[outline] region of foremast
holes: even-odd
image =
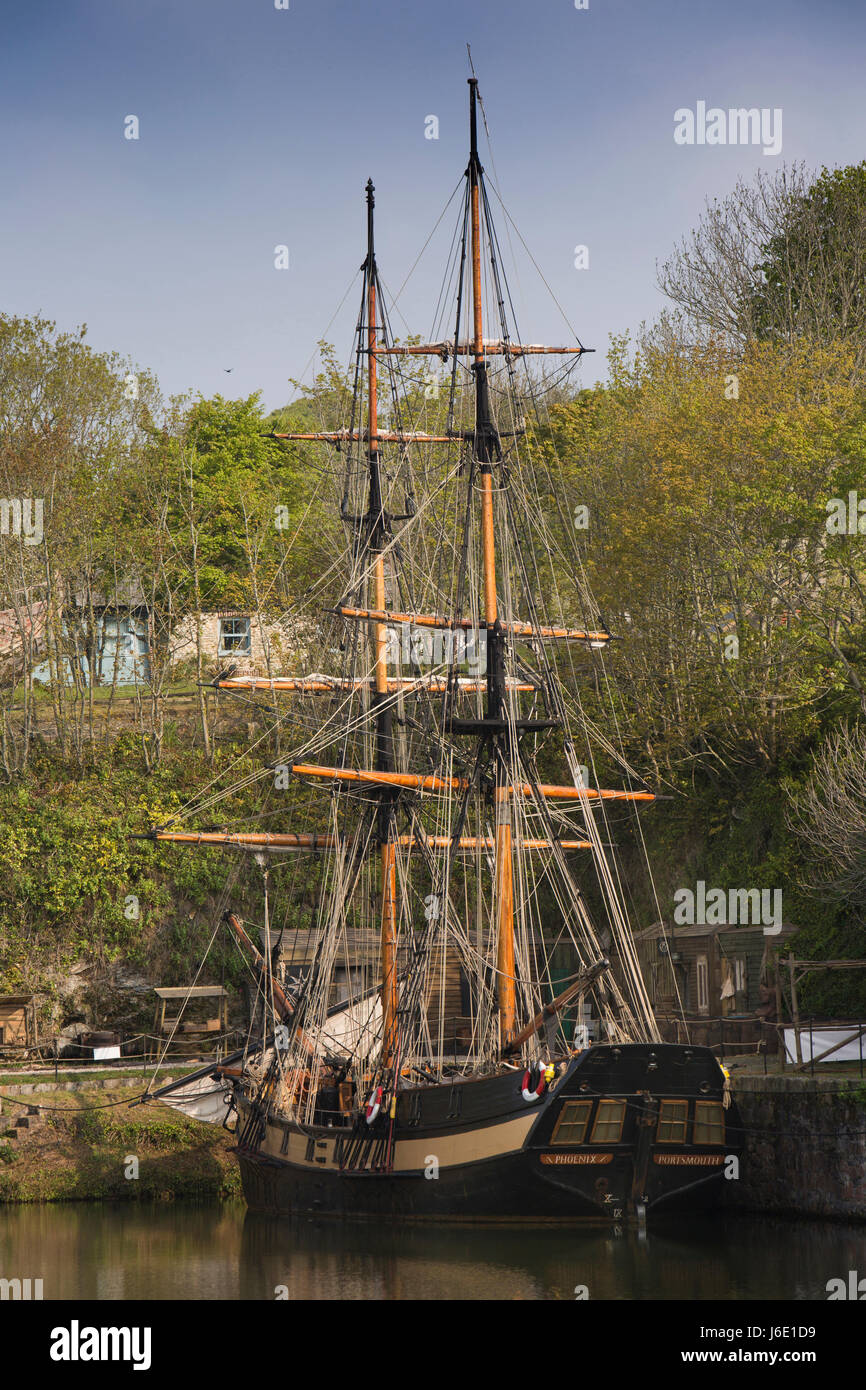
[[[375,611],[386,609],[385,548],[390,538],[390,529],[382,485],[378,435],[377,330],[377,274],[374,237],[374,184],[369,179],[366,186],[367,216],[367,253],[365,265],[367,311],[368,458],[369,479],[367,512],[363,524],[366,532],[368,552],[373,560],[370,581],[370,603]],[[394,793],[391,787],[378,788],[377,838],[379,843],[381,908],[380,919],[381,960],[381,991],[383,1018],[382,1068],[389,1069],[393,1065],[397,1039],[396,851]],[[394,773],[392,702],[389,698],[387,667],[387,626],[383,621],[374,624],[374,688],[370,703],[375,716],[375,769],[382,773]]]
[[[493,486],[493,465],[502,459],[501,443],[491,410],[483,335],[481,259],[480,194],[483,172],[478,152],[477,131],[477,78],[468,79],[470,94],[470,151],[469,166],[473,318],[473,371],[475,391],[475,432],[473,442],[473,467],[479,470],[481,485],[483,586],[487,645],[487,677],[486,716],[493,743],[495,770],[495,885],[497,908],[497,987],[501,1047],[510,1046],[515,1030],[516,991],[513,894],[511,795],[508,776],[510,732],[505,715],[504,639],[498,615]]]

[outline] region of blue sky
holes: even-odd
[[[673,139],[675,110],[697,104],[783,109],[782,160],[845,165],[866,158],[863,73],[866,9],[861,0],[655,0],[592,0],[583,12],[570,0],[438,0],[434,3],[291,0],[287,12],[268,0],[44,0],[5,8],[0,78],[2,213],[0,220],[0,311],[25,315],[40,312],[68,330],[86,321],[93,347],[116,350],[156,372],[165,391],[241,396],[258,389],[269,407],[289,399],[288,377],[302,374],[363,257],[365,179],[376,182],[379,269],[392,292],[399,288],[466,165],[466,41],[470,42],[492,136],[495,171],[506,206],[583,341],[597,350],[586,379],[602,374],[608,338],[655,316],[663,302],[655,287],[655,264],[698,219],[705,197],[727,192],[737,177],[780,162],[752,146],[678,146]],[[524,336],[533,341],[562,339],[562,319],[522,252],[510,277]],[[450,214],[398,303],[412,331],[429,332],[452,225]],[[327,334],[346,360],[357,306],[355,286]],[[289,246],[290,270],[273,268],[277,244]],[[139,117],[140,140],[124,139],[124,117]],[[589,270],[574,269],[575,245],[589,246]],[[423,136],[428,115],[439,118],[439,140]]]

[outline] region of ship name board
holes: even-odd
[[[540,1155],[540,1160],[543,1164],[564,1165],[606,1164],[612,1161],[613,1153],[561,1153],[545,1152]]]
[[[656,1164],[667,1165],[715,1166],[723,1164],[726,1156],[722,1154],[657,1154],[653,1157]]]

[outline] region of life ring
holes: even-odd
[[[380,1085],[372,1091],[366,1107],[365,1116],[367,1125],[372,1125],[379,1113],[383,1102],[383,1089]]]
[[[539,1099],[543,1093],[546,1085],[545,1073],[547,1068],[543,1064],[540,1068],[538,1083],[534,1090],[530,1089],[532,1077],[531,1076],[531,1070],[527,1069],[523,1076],[522,1089],[522,1096],[525,1102],[532,1103]]]

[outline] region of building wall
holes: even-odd
[[[292,657],[298,647],[297,640],[283,624],[268,622],[241,610],[225,610],[200,615],[202,648],[205,661],[212,667],[234,664],[245,672],[267,676],[269,659],[271,666],[270,674],[281,674],[290,671]],[[170,662],[172,666],[196,661],[198,620],[191,614],[172,630],[170,642]],[[230,626],[240,627],[246,625],[246,639],[234,642],[230,635]]]
[[[772,943],[773,939],[764,936],[760,927],[755,929],[740,928],[725,932],[720,932],[719,939],[721,950],[731,959],[740,956],[745,958],[747,974],[747,1001],[745,1007],[752,1009],[756,1007],[760,1001],[759,996],[761,969],[765,951],[768,941]]]
[[[740,927],[698,936],[678,935],[670,945],[679,956],[681,991],[686,1012],[695,1017],[698,1012],[697,976],[697,957],[706,955],[708,971],[708,1016],[717,1017],[723,1012],[737,1012],[754,1009],[760,1003],[760,984],[762,964],[767,943],[776,939],[765,937],[761,928]],[[637,942],[638,955],[653,1005],[659,1009],[673,1005],[670,958],[659,952],[660,938],[654,937]],[[745,960],[746,990],[732,999],[721,1000],[722,985],[725,975],[725,961],[730,962],[732,979],[734,961],[738,958]]]
[[[453,949],[445,951],[445,967],[443,973],[442,948],[437,946],[431,954],[430,987],[427,999],[428,1020],[431,1031],[435,1036],[439,1024],[440,1010],[444,1016],[446,1051],[457,1029],[463,1037],[464,1032],[468,1034],[468,1029],[461,1029],[458,1021],[466,1017],[461,986],[460,966],[457,954]]]
[[[687,1014],[698,1016],[698,993],[697,964],[699,956],[705,956],[707,961],[707,1008],[702,1012],[715,1017],[720,1013],[720,995],[721,983],[717,939],[709,934],[694,938],[680,937],[667,942],[680,959],[673,963],[668,955],[659,952],[660,938],[652,938],[639,943],[638,954],[653,1006],[660,1009],[678,1007],[672,978],[675,972],[682,1004]]]
[[[208,672],[231,664],[247,674],[281,674],[300,667],[299,656],[303,651],[297,635],[278,622],[262,622],[254,615],[236,609],[201,615],[203,656]],[[93,664],[82,656],[79,667],[84,684],[127,686],[149,681],[150,677],[149,625],[146,610],[107,612],[96,615],[97,650]],[[180,621],[172,631],[169,646],[169,663],[172,668],[195,662],[197,619],[192,615]],[[51,680],[51,663],[44,658],[33,668],[33,678],[47,685]],[[74,684],[73,664],[67,655],[59,660],[61,678],[66,685]],[[0,657],[2,653],[2,627],[0,623]],[[230,635],[235,628],[235,641]]]
[[[149,680],[150,672],[147,617],[142,613],[119,612],[97,614],[96,619],[96,650],[92,664],[85,656],[81,656],[79,668],[85,684],[110,686],[114,683],[120,686],[133,685]],[[33,668],[33,679],[49,685],[52,678],[52,663],[47,658]],[[62,656],[57,663],[64,685],[74,684],[74,670],[72,661],[66,656]]]
[[[44,651],[48,604],[43,601],[31,601],[20,610],[9,609],[0,611],[0,680],[18,681],[25,672],[25,662]]]

